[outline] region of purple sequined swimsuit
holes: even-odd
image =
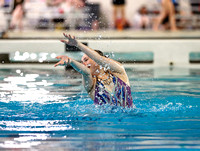
[[[133,103],[132,97],[131,94],[131,90],[130,86],[129,86],[119,78],[114,76],[112,76],[113,78],[114,87],[115,87],[112,93],[109,93],[109,92],[105,90],[105,88],[104,84],[100,81],[97,80],[95,91],[95,96],[94,103],[97,104],[101,105],[104,104],[111,104],[117,106],[128,107],[132,107]]]

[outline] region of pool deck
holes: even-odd
[[[129,29],[129,30],[118,31],[116,30],[103,30],[93,31],[73,30],[68,31],[66,30],[25,30],[21,32],[19,31],[8,31],[7,36],[7,38],[16,39],[55,39],[59,38],[58,39],[63,37],[62,33],[65,32],[75,36],[81,39],[200,39],[200,30],[182,31],[174,31],[176,32],[168,31],[138,31]]]

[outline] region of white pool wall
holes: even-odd
[[[126,39],[118,39],[108,40],[104,39],[102,40],[81,40],[79,41],[88,43],[88,46],[94,49],[98,49],[104,52],[122,52],[126,53],[131,52],[154,52],[154,61],[153,66],[167,66],[171,63],[176,66],[186,66],[191,65],[189,62],[189,52],[200,52],[200,39]],[[65,53],[65,47],[63,43],[59,42],[59,40],[0,40],[0,53],[13,53],[17,51],[22,52],[36,52],[61,53]],[[192,66],[199,66],[199,64],[195,65]]]

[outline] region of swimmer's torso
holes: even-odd
[[[94,87],[91,92],[90,95],[92,99],[93,99],[95,104],[100,104],[98,105],[107,104],[111,104],[117,106],[128,107],[132,107],[132,101],[131,90],[130,86],[126,83],[119,78],[118,76],[111,74],[109,75],[111,76],[110,78],[111,80],[108,85],[108,83],[103,82],[103,80],[96,79]]]

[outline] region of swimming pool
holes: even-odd
[[[48,150],[46,149],[57,150],[125,150],[144,149],[153,150],[174,149],[181,150],[200,149],[200,74],[200,69],[184,68],[126,68],[130,80],[134,102],[136,109],[124,109],[119,107],[107,106],[95,106],[84,90],[81,84],[81,76],[73,70],[69,69],[66,71],[62,69],[51,70],[53,69],[8,68],[0,69],[0,146],[0,150],[18,148],[19,150],[28,149]]]

